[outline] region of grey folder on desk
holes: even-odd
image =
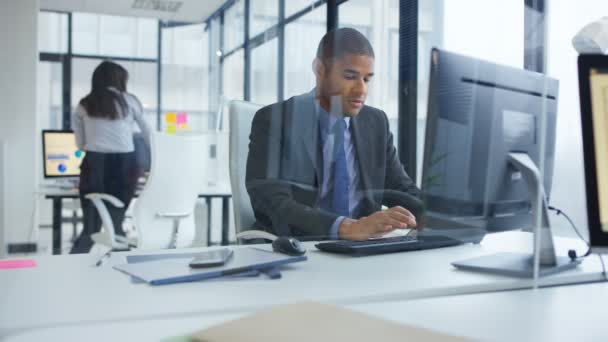
[[[114,265],[113,268],[140,279],[152,285],[160,285],[201,280],[214,278],[241,273],[253,270],[264,270],[290,263],[307,260],[307,256],[289,256],[255,248],[241,248],[234,250],[234,256],[225,265],[214,267],[193,269],[189,267],[190,258],[184,258],[164,259],[145,262],[140,262]]]

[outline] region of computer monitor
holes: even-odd
[[[555,258],[546,205],[546,197],[550,192],[554,163],[558,81],[542,74],[501,65],[433,48],[431,56],[431,72],[422,182],[427,224],[431,227],[459,227],[482,228],[490,232],[512,229],[531,229],[536,225],[534,218],[540,215],[543,234],[541,263],[545,266],[541,271],[544,275],[558,271],[555,265],[569,264],[569,259]],[[491,269],[497,273],[524,276],[531,275],[530,254],[506,262],[517,264],[514,270]],[[454,263],[457,267],[475,269],[470,264]],[[478,265],[487,266],[484,260]],[[542,199],[540,206],[537,198]]]
[[[546,106],[543,181],[546,196],[550,193],[554,161],[558,81],[537,73],[500,65],[434,48],[432,58],[423,166],[422,184],[429,225],[468,227],[497,231],[532,227],[531,206],[530,196],[525,181],[509,160],[509,152],[525,152],[536,165],[540,165],[541,153],[540,113]],[[546,93],[544,102],[542,93]]]
[[[579,83],[582,131],[584,154],[587,202],[587,212],[591,246],[593,251],[605,253],[608,251],[608,55],[580,55],[578,59]]]
[[[80,174],[80,165],[85,155],[84,151],[79,150],[76,144],[74,132],[65,130],[42,130],[42,147],[44,178],[77,178]]]

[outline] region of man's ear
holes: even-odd
[[[315,74],[316,78],[320,78],[321,79],[325,78],[327,70],[324,64],[319,58],[315,58],[313,61],[312,65],[313,73]]]

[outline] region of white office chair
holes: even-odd
[[[154,132],[151,138],[151,168],[150,175],[143,189],[136,200],[133,214],[137,237],[136,241],[131,240],[115,235],[112,221],[103,201],[120,208],[125,205],[118,199],[108,194],[93,193],[85,196],[92,200],[98,211],[102,220],[103,230],[91,236],[94,241],[108,246],[114,249],[123,249],[133,246],[144,249],[182,247],[191,245],[195,236],[195,229],[193,212],[199,191],[203,186],[205,167],[201,154],[204,149],[204,138],[199,135],[176,135]]]
[[[255,114],[262,106],[242,101],[231,101],[229,109],[229,121],[230,125],[229,136],[229,158],[230,178],[233,196],[233,204],[237,237],[239,233],[252,228],[256,220],[253,211],[248,193],[245,185],[246,165],[249,148],[249,139],[253,118]]]

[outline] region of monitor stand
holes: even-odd
[[[580,264],[580,260],[572,260],[568,257],[557,257],[555,253],[546,200],[543,184],[540,178],[541,173],[529,156],[525,153],[509,152],[509,160],[522,174],[531,195],[533,221],[541,215],[541,226],[538,234],[534,235],[534,254],[511,253],[498,253],[455,262],[451,264],[459,269],[518,277],[532,278],[534,274],[534,257],[535,253],[539,253],[539,277],[553,274],[573,268]],[[539,195],[542,200],[540,206],[537,199]],[[535,250],[538,244],[540,250]],[[539,238],[541,243],[536,243]]]

